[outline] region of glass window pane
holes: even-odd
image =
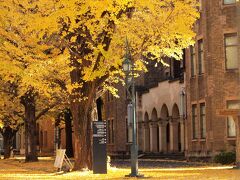
[[[195,47],[193,46],[190,47],[191,53],[191,54],[195,54]]]
[[[231,4],[236,2],[236,0],[224,0],[224,4]]]
[[[201,138],[206,138],[206,125],[205,110],[205,104],[200,104],[200,119],[201,123],[200,121],[201,129]]]
[[[203,128],[201,129],[203,129],[202,134],[202,138],[206,138],[206,119],[204,115],[202,120],[203,124]]]
[[[191,64],[191,76],[194,76],[195,74],[196,64],[195,60],[196,62],[195,57],[195,48],[196,47],[192,46],[190,48]]]
[[[227,108],[230,109],[240,109],[240,101],[236,100],[234,101],[233,99],[232,101],[228,101],[227,104]]]
[[[226,46],[237,45],[237,35],[233,35],[233,36],[226,37],[225,40]]]
[[[197,105],[193,105],[192,108],[192,131],[193,139],[196,139],[197,137],[197,124],[196,120],[198,119],[196,119],[197,115],[196,109],[197,111],[196,106]]]
[[[237,62],[238,51],[237,47],[233,46],[234,47],[227,47],[226,50],[226,61],[227,69],[234,69],[238,68],[238,60]]]
[[[199,43],[199,48],[202,52],[203,50],[203,44],[202,39]]]
[[[236,136],[236,132],[235,123],[232,117],[230,115],[228,118],[228,122],[227,120],[228,124],[228,136],[231,137],[235,137]]]
[[[196,65],[195,60],[195,55],[192,56],[191,69],[191,73],[193,77],[195,74],[195,67],[196,67],[195,63]]]
[[[200,40],[198,42],[198,70],[199,74],[202,74],[204,72],[203,57],[203,42],[204,41]]]
[[[236,131],[234,119],[233,120],[232,116],[228,116],[227,122],[228,134],[229,137],[233,137],[236,136]],[[228,101],[227,104],[227,108],[230,109],[240,109],[240,101],[236,100],[234,101],[233,99],[232,101]]]

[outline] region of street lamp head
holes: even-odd
[[[126,50],[126,53],[124,57],[123,64],[122,63],[123,67],[123,70],[126,75],[128,75],[132,69],[132,62],[130,48],[129,43],[127,37],[126,38],[125,46]]]
[[[123,66],[123,70],[125,74],[129,74],[129,72],[130,72],[132,68],[132,64],[129,58],[130,57],[125,56],[125,58],[124,58],[122,66]]]

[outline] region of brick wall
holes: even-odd
[[[228,100],[239,99],[239,76],[238,71],[228,71],[225,67],[225,58],[224,35],[226,33],[230,33],[237,32],[236,25],[236,5],[223,5],[223,0],[212,0],[210,1],[203,1],[203,7],[201,13],[201,17],[196,24],[195,28],[197,36],[196,37],[196,41],[203,38],[204,48],[204,59],[205,73],[201,75],[197,75],[192,78],[190,74],[191,70],[190,57],[190,52],[188,48],[186,55],[186,79],[187,101],[187,109],[188,115],[187,126],[187,137],[188,143],[187,156],[196,156],[200,155],[202,156],[211,155],[222,150],[232,150],[236,140],[227,138],[227,129],[226,118],[216,115],[217,109],[222,109],[226,108],[226,101]],[[197,104],[198,110],[197,122],[199,122],[199,103],[205,102],[206,106],[206,125],[207,135],[205,140],[198,138],[196,140],[192,140],[192,124],[191,111],[192,104]],[[198,54],[197,52],[198,48],[196,42],[196,50],[197,70],[198,68]],[[198,124],[198,131],[200,130],[199,123]]]

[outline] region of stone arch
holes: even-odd
[[[176,152],[181,151],[181,136],[180,138],[181,134],[180,121],[180,116],[179,109],[176,103],[175,103],[172,108],[172,119],[170,123],[170,151],[172,152]]]
[[[96,108],[97,118],[95,118],[99,121],[102,121],[103,119],[103,105],[104,105],[103,101],[101,97],[99,97],[96,101]]]
[[[155,107],[152,111],[151,118],[152,121],[157,121],[158,120],[156,108]]]
[[[150,130],[150,151],[153,152],[158,152],[159,150],[159,131],[157,122],[158,120],[156,108],[153,108],[151,115]]]
[[[170,148],[170,132],[169,117],[169,113],[168,108],[166,104],[163,104],[161,108],[160,117],[163,123],[163,127],[161,127],[160,134],[161,139],[160,137],[160,144],[162,145],[160,145],[163,152],[168,152]]]
[[[144,122],[148,122],[149,120],[149,116],[147,112],[145,112],[144,117]]]
[[[179,118],[179,113],[180,115],[179,110],[179,109],[176,103],[173,105],[172,112],[172,118],[175,119]]]
[[[143,148],[145,152],[149,152],[150,150],[150,135],[149,120],[149,116],[147,112],[145,112],[144,117],[144,128],[143,132],[144,132],[143,134],[144,138],[143,136],[144,142],[144,148]]]
[[[168,108],[166,104],[163,104],[163,105],[161,109],[160,118],[164,120],[167,120],[169,116],[169,113]]]

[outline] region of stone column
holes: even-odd
[[[176,118],[173,122],[173,119],[170,123],[170,151],[173,152],[177,152],[178,150],[178,121],[177,123]]]
[[[149,143],[150,139],[150,136],[149,127],[148,123],[145,123],[144,126],[144,149],[143,147],[144,152],[149,152],[150,150],[150,141]]]
[[[166,122],[160,122],[158,123],[159,129],[159,142],[160,140],[159,145],[159,151],[164,153],[167,152],[167,148],[166,135],[167,131],[166,133]]]
[[[156,122],[152,122],[151,124],[150,122],[150,151],[153,152],[158,152],[158,146],[157,148],[158,144],[157,139],[158,134],[157,133],[157,129],[158,127]]]
[[[181,137],[180,140],[181,138],[181,152],[184,152],[185,148],[185,133],[184,120],[182,117],[180,120],[180,127],[181,135],[180,133]]]
[[[138,136],[137,140],[138,144],[138,149],[141,151],[145,150],[144,149],[144,126],[142,122],[140,123],[138,123],[138,135],[137,138]]]

